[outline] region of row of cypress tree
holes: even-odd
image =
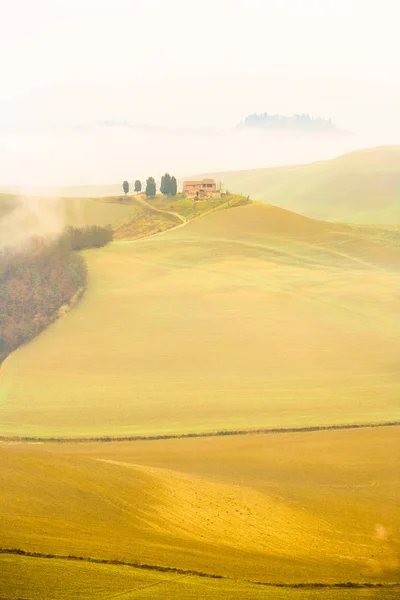
[[[161,179],[160,192],[165,195],[174,196],[177,194],[177,181],[175,177],[170,175],[169,173],[165,173]],[[154,177],[149,177],[146,181],[145,193],[147,197],[154,197],[156,194],[156,183]],[[140,180],[136,180],[134,186],[134,192],[141,192],[142,186]],[[128,181],[123,181],[123,190],[125,195],[129,192],[130,186]]]

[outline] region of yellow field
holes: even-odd
[[[139,238],[153,235],[167,230],[171,228],[175,227],[181,223],[180,219],[173,215],[160,212],[156,212],[134,201],[129,215],[124,221],[114,228],[114,240],[134,240]]]
[[[197,600],[201,598],[232,600],[360,600],[370,599],[390,600],[398,598],[400,587],[371,589],[283,589],[263,586],[231,580],[215,580],[192,576],[150,572],[129,567],[72,562],[55,559],[51,560],[9,556],[0,556],[0,600],[20,600],[25,597],[34,600],[42,600],[47,597],[56,600],[69,600],[73,598],[85,600],[111,599],[120,597],[124,600],[132,600],[138,598],[159,599],[167,597],[185,600]]]
[[[3,548],[20,548],[26,551],[97,558],[194,571],[236,579],[276,583],[397,582],[400,578],[400,522],[399,513],[400,481],[398,467],[400,452],[398,427],[365,430],[227,437],[128,443],[48,444],[0,444],[0,484],[1,544]]]
[[[260,200],[316,218],[346,222],[381,224],[389,223],[400,224],[400,146],[367,149],[350,153],[333,160],[300,166],[215,173],[206,175],[223,182],[226,187]]]
[[[58,201],[60,214],[64,222],[68,225],[79,227],[94,225],[104,226],[109,225],[116,226],[127,219],[132,212],[132,208],[129,204],[125,204],[121,202],[112,202],[107,198],[96,199],[86,198],[63,198]]]
[[[18,197],[12,194],[8,194],[0,193],[0,219],[2,218],[11,212],[14,205]]]
[[[371,241],[364,233],[342,226],[318,222],[266,205],[254,204],[215,213],[148,240],[114,243],[105,248],[85,252],[89,270],[89,287],[80,305],[29,344],[13,353],[2,366],[0,393],[0,433],[11,435],[75,436],[177,433],[328,424],[382,422],[399,419],[400,377],[397,358],[400,352],[400,272],[400,251]]]

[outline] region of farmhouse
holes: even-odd
[[[221,193],[217,191],[216,181],[212,179],[204,179],[201,181],[185,181],[183,185],[183,192],[186,198],[200,198],[198,199],[207,198],[217,198],[221,196]]]

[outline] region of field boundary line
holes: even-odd
[[[85,562],[96,564],[105,564],[117,566],[127,566],[143,570],[147,570],[168,573],[176,573],[185,576],[193,576],[230,581],[238,581],[242,583],[278,588],[307,589],[321,589],[364,588],[396,588],[400,586],[400,581],[386,582],[353,582],[355,581],[326,583],[322,582],[295,582],[291,583],[279,582],[266,582],[243,579],[233,579],[226,576],[175,567],[168,567],[135,562],[125,561],[114,559],[106,559],[68,555],[61,555],[27,551],[17,548],[0,548],[0,555],[9,555],[22,556],[30,558],[36,558]],[[160,584],[157,582],[151,585]]]
[[[233,436],[258,435],[269,435],[293,433],[310,433],[314,432],[378,428],[389,427],[400,427],[400,421],[390,421],[379,423],[362,423],[335,425],[328,425],[301,427],[263,428],[244,430],[222,430],[211,432],[194,432],[174,434],[137,435],[115,436],[91,436],[63,437],[51,436],[53,437],[0,435],[0,442],[7,443],[17,443],[21,442],[30,443],[99,443],[147,441],[152,441],[216,437]]]

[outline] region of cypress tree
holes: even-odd
[[[170,186],[170,194],[171,196],[175,196],[177,192],[177,182],[175,177],[173,176],[172,175]]]
[[[160,191],[162,194],[166,194],[165,180],[165,176],[163,175],[161,178]]]
[[[169,173],[165,173],[165,174],[161,179],[161,185],[160,192],[166,195],[171,195],[171,177]]]
[[[147,197],[154,197],[156,194],[156,185],[155,181],[153,177],[149,177],[146,182],[146,188],[145,192]]]

